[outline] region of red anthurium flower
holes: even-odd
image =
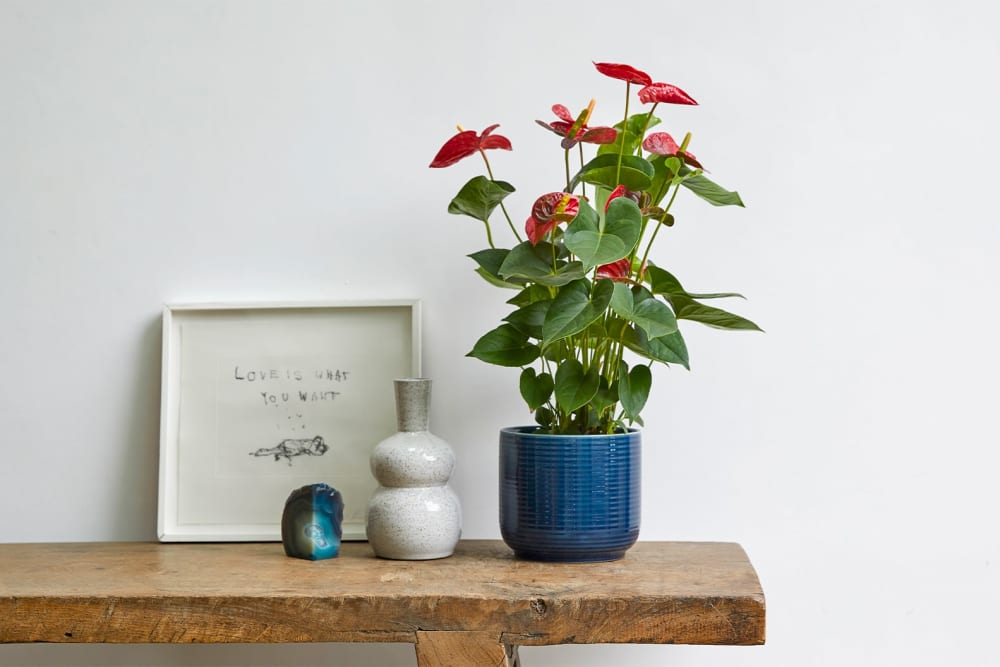
[[[504,136],[491,134],[499,125],[495,124],[488,127],[480,134],[472,130],[463,130],[449,139],[441,148],[429,166],[433,168],[447,167],[477,152],[492,149],[513,150],[510,141]]]
[[[570,221],[575,218],[579,210],[579,197],[566,192],[552,192],[538,198],[532,208],[532,216],[537,220],[544,223],[549,221],[564,222]]]
[[[609,77],[645,86],[652,84],[652,80],[650,76],[644,72],[625,64],[607,63],[593,63],[598,71]]]
[[[553,192],[539,197],[533,205],[531,217],[526,221],[525,230],[531,243],[535,245],[560,222],[568,222],[575,218],[579,210],[579,198],[568,193],[560,192]]]
[[[604,208],[605,212],[607,212],[608,207],[613,200],[619,197],[625,196],[628,192],[624,185],[618,185],[610,194]]]
[[[669,133],[663,132],[656,132],[648,135],[643,142],[643,148],[648,151],[655,154],[665,156],[673,156],[677,154],[679,146]]]
[[[633,282],[630,277],[631,273],[631,260],[627,257],[615,262],[598,267],[596,271],[596,279],[606,278],[616,282]]]
[[[643,148],[647,151],[654,154],[669,157],[679,157],[687,164],[699,169],[705,169],[689,151],[681,151],[680,148],[673,138],[667,132],[657,132],[649,134],[643,142]]]
[[[629,199],[642,207],[644,199],[648,199],[649,195],[646,193],[639,191],[633,191],[629,190],[623,185],[618,185],[610,194],[605,204],[604,211],[606,213],[612,201],[620,197],[624,197]]]
[[[577,120],[571,114],[568,108],[561,104],[557,104],[552,106],[552,111],[560,119],[551,123],[535,120],[539,125],[566,139],[571,141],[570,145],[563,147],[571,148],[576,142],[582,142],[596,144],[604,144],[613,143],[617,137],[617,131],[610,127],[597,127],[591,128],[584,124],[580,126],[574,137],[570,138],[568,134]]]
[[[694,99],[681,89],[673,84],[658,82],[648,84],[638,92],[638,98],[644,103],[663,103],[687,105],[696,105],[698,104]]]
[[[528,238],[532,245],[537,245],[556,224],[555,221],[543,224],[539,223],[534,217],[530,217],[526,220],[525,227],[525,231]]]

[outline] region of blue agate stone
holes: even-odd
[[[341,493],[327,484],[319,483],[301,487],[293,491],[286,501],[281,522],[283,547],[287,556],[313,560],[332,558],[338,556],[341,539],[344,505]]]

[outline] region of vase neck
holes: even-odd
[[[394,380],[398,432],[412,432],[427,431],[429,427],[429,411],[431,380],[424,378],[411,378]]]

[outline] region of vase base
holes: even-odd
[[[514,550],[515,557],[519,559],[544,562],[561,563],[574,563],[607,562],[616,561],[622,559],[625,555],[625,551],[606,552],[582,554],[565,554],[545,552]]]
[[[387,554],[375,553],[378,558],[389,560],[411,560],[415,561],[428,560],[436,560],[446,558],[452,556],[454,552],[452,549],[448,551],[407,554]]]

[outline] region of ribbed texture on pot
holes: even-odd
[[[621,557],[638,538],[640,515],[641,438],[639,432],[592,436],[560,436],[535,434],[533,426],[502,429],[500,436],[500,522],[503,539],[520,557],[541,560],[569,562],[614,560]]]

